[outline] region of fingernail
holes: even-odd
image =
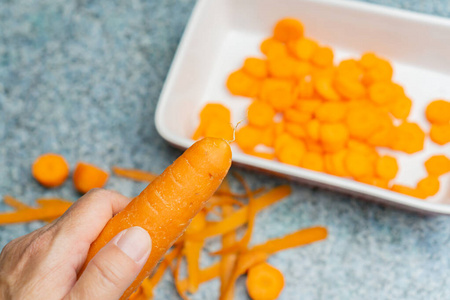
[[[151,249],[151,240],[149,234],[145,230],[140,227],[131,227],[124,232],[117,242],[117,246],[128,256],[136,262],[140,262],[144,257],[148,256]]]

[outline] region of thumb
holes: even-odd
[[[147,231],[139,227],[133,227],[124,230],[114,237],[108,244],[103,247],[89,263],[83,273],[69,293],[67,299],[103,299],[107,300],[114,299],[119,299],[125,291],[133,282],[141,270],[147,260],[151,250],[151,239]]]

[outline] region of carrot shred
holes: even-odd
[[[170,253],[166,254],[160,264],[151,277],[149,277],[145,280],[145,284],[143,286],[144,291],[145,295],[149,298],[153,298],[153,289],[155,288],[162,278],[166,270],[172,263],[180,254],[182,249],[182,244],[181,246],[180,244],[175,246],[173,250]]]
[[[282,250],[301,246],[325,239],[327,236],[327,232],[326,228],[322,227],[311,227],[313,228],[302,229],[287,235],[283,237],[270,240],[265,243],[255,246],[249,249],[249,252],[263,252],[270,255]]]
[[[3,202],[8,205],[17,210],[21,210],[28,209],[32,208],[32,207],[26,204],[11,196],[7,195],[6,194],[3,198]]]
[[[187,239],[184,244],[184,252],[186,259],[188,274],[188,290],[190,293],[194,293],[198,290],[199,284],[199,270],[200,272],[199,262],[200,254],[204,244],[204,241],[202,241]],[[188,233],[194,233],[199,232],[205,228],[206,224],[206,213],[202,211],[196,215],[186,231]]]
[[[219,222],[213,225],[207,226],[202,232],[195,234],[191,235],[191,239],[204,239],[215,236],[227,233],[238,228],[243,225],[248,221],[248,206],[244,206],[244,207],[236,211],[231,215]],[[288,185],[284,185],[275,188],[255,199],[255,207],[256,211],[259,211],[289,195],[291,193],[291,189]]]
[[[186,295],[186,290],[180,289],[182,288],[181,284],[181,280],[179,278],[179,273],[181,265],[182,259],[182,257],[181,252],[176,258],[176,262],[174,267],[172,267],[172,271],[174,279],[176,289],[180,297],[184,300],[189,300],[189,299]]]
[[[50,219],[51,218],[56,218],[60,216],[65,212],[67,208],[63,206],[49,206],[51,207],[34,208],[30,208],[24,209],[14,212],[9,212],[0,214],[0,225],[4,225],[8,224],[28,222],[33,221]]]
[[[157,175],[150,172],[145,171],[137,169],[130,169],[113,166],[112,169],[113,173],[117,176],[127,178],[138,181],[151,182],[157,177]]]
[[[218,277],[220,274],[220,263],[216,263],[199,271],[199,283],[201,284],[214,279]],[[188,287],[188,278],[181,280],[178,281],[178,287],[180,291],[184,293],[187,291]]]

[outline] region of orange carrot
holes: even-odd
[[[394,157],[388,156],[387,155],[379,158],[378,159],[376,163],[376,174],[381,178],[383,178],[389,180],[393,179],[396,177],[398,170],[398,165],[396,160]]]
[[[230,74],[226,83],[226,85],[231,94],[238,96],[249,97],[255,97],[259,92],[260,87],[260,83],[257,79],[252,77],[243,71],[241,69]]]
[[[251,298],[255,300],[273,300],[277,299],[281,292],[284,286],[284,279],[283,275],[279,270],[267,263],[263,262],[252,267],[248,271],[247,280],[246,282],[247,290]]]
[[[17,199],[12,197],[13,196],[5,195],[3,198],[3,202],[8,205],[16,209],[17,210],[21,210],[28,209],[32,208],[32,207],[24,203],[23,203]]]
[[[216,263],[212,265],[199,271],[199,283],[201,284],[214,279],[220,276],[220,263]],[[184,279],[179,281],[178,285],[179,291],[183,293],[187,291],[188,283],[188,279]]]
[[[228,171],[231,164],[231,150],[226,141],[219,139],[205,138],[192,146],[159,176],[139,195],[132,200],[128,206],[109,221],[97,239],[92,243],[85,263],[78,276],[80,276],[89,262],[101,248],[122,230],[135,226],[139,226],[147,230],[152,238],[152,251],[144,267],[131,286],[126,291],[120,299],[127,299],[131,294],[149,274],[153,269],[159,260],[184,231],[192,218],[197,214],[219,186]]]
[[[273,123],[273,119],[275,115],[275,110],[268,104],[264,102],[260,101],[254,101],[248,108],[248,118],[249,124],[254,126],[261,127],[266,127],[271,124]]]
[[[14,212],[9,212],[0,214],[0,225],[28,222],[32,221],[53,219],[61,216],[67,209],[67,207],[59,206],[52,206],[50,207],[34,208],[22,209],[18,211]]]
[[[435,195],[439,190],[440,186],[439,179],[435,176],[428,176],[419,181],[416,186],[417,190],[427,197]]]
[[[268,72],[267,63],[265,60],[257,58],[249,57],[251,58],[248,58],[244,61],[243,70],[249,74],[250,75],[256,78],[262,79],[268,76]]]
[[[274,38],[280,41],[285,43],[291,40],[296,40],[302,37],[303,35],[304,30],[303,25],[301,22],[296,19],[292,18],[286,18],[277,22],[274,29]]]
[[[441,100],[437,100],[433,101],[427,106],[426,111],[426,117],[430,123],[437,124],[446,124],[450,122],[450,103],[449,101]]]
[[[109,175],[107,172],[91,164],[86,163],[82,162],[79,162],[76,167],[73,176],[73,182],[76,189],[81,193],[86,193],[90,190],[94,188],[101,188],[105,185]]]
[[[310,60],[312,56],[318,47],[318,43],[315,41],[311,39],[304,37],[304,38],[292,40],[288,42],[287,46],[289,50],[293,55],[299,59],[308,61],[309,60]]]
[[[414,188],[402,185],[396,184],[394,184],[391,188],[392,191],[400,193],[413,197],[421,199],[425,199],[427,197],[423,193],[416,188]]]
[[[35,179],[42,185],[49,188],[58,186],[64,183],[69,174],[69,167],[65,159],[61,155],[50,153],[39,156],[32,165],[32,174]]]
[[[208,226],[201,232],[189,238],[196,239],[204,239],[215,236],[227,233],[232,231],[236,229],[245,224],[248,220],[248,206],[244,206],[226,218],[214,224]],[[255,199],[255,209],[259,211],[273,204],[287,196],[291,193],[291,188],[288,186],[280,186],[271,190]]]
[[[444,155],[435,155],[431,157],[425,162],[425,167],[429,175],[436,176],[440,176],[446,173],[450,172],[450,159]]]
[[[441,125],[437,124],[432,124],[430,132],[430,137],[432,141],[440,145],[444,145],[450,142],[450,123],[448,124]]]
[[[149,172],[137,169],[133,169],[121,168],[113,165],[112,169],[113,173],[118,176],[127,178],[132,179],[138,181],[152,182],[157,176],[158,175]]]

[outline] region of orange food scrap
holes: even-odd
[[[395,95],[394,92],[394,88],[395,90],[393,83],[385,81],[381,82],[376,82],[369,86],[369,97],[371,101],[378,105],[385,104],[392,101]]]
[[[325,102],[318,106],[315,112],[315,116],[319,121],[324,122],[338,122],[344,119],[347,109],[346,105],[344,103],[340,102]]]
[[[245,71],[239,70],[230,74],[227,80],[226,85],[231,94],[238,96],[248,97],[252,98],[257,96],[259,92],[260,88],[260,82],[255,78],[249,75]]]
[[[335,89],[331,78],[323,76],[319,76],[314,78],[314,85],[315,89],[321,97],[322,97],[326,100],[331,101],[337,101],[341,100],[341,98],[339,94]]]
[[[373,176],[374,170],[374,166],[372,161],[365,155],[361,153],[353,151],[348,151],[345,160],[345,167],[349,174],[355,178],[360,178],[369,177]]]
[[[333,64],[334,55],[332,49],[329,47],[318,47],[314,52],[311,58],[311,62],[317,66],[322,68],[330,66]]]
[[[450,103],[449,101],[441,100],[435,100],[428,104],[425,114],[428,121],[433,124],[445,124],[450,123]]]
[[[287,142],[286,143],[275,150],[275,154],[279,161],[288,164],[299,166],[306,151],[306,149],[305,145],[302,141],[294,139]]]
[[[349,110],[346,117],[346,124],[349,130],[350,136],[359,139],[364,140],[376,132],[380,125],[380,118],[377,112],[369,107],[357,107]]]
[[[378,61],[379,60],[377,56],[373,53],[371,52],[367,52],[362,55],[360,60],[359,61],[360,66],[365,69],[369,69],[374,67]]]
[[[384,179],[390,180],[395,178],[398,172],[398,165],[397,161],[394,157],[386,155],[386,156],[379,157],[376,163],[376,175],[381,178]]]
[[[268,68],[266,60],[258,58],[257,58],[252,57],[248,58],[244,61],[243,70],[250,75],[256,78],[261,79],[262,79],[268,76]]]
[[[299,79],[294,91],[294,96],[295,98],[304,99],[308,99],[314,96],[315,88],[314,89],[314,84],[311,78],[306,76],[304,77]]]
[[[320,172],[324,172],[325,168],[325,164],[323,156],[316,152],[307,152],[303,157],[300,166],[304,168]]]
[[[354,59],[348,59],[346,60],[342,60],[339,64],[337,68],[337,77],[346,78],[350,79],[354,81],[360,81],[363,75],[364,71],[359,62]]]
[[[393,71],[393,69],[390,63],[386,60],[379,58],[378,58],[373,66],[367,69],[363,76],[362,81],[365,85],[370,85],[376,82],[389,81],[392,79]]]
[[[424,178],[417,183],[417,190],[421,192],[420,193],[426,197],[432,196],[436,194],[439,191],[440,185],[438,177],[434,176],[429,176]]]
[[[101,169],[94,165],[83,162],[79,162],[77,165],[73,174],[73,180],[75,188],[81,193],[86,193],[90,190],[94,188],[102,188],[106,183],[108,179],[109,174],[105,171]]]
[[[32,174],[35,179],[42,185],[50,188],[58,186],[64,183],[69,174],[69,166],[63,156],[56,154],[52,153],[48,153],[40,156],[35,160],[32,166]]]
[[[349,133],[347,127],[340,123],[326,123],[321,125],[320,130],[320,139],[324,147],[327,152],[336,152],[342,149],[346,144],[349,138]]]
[[[231,123],[218,120],[214,120],[209,123],[206,127],[204,131],[204,137],[221,138],[227,140],[232,140],[233,138],[234,129]]]
[[[264,102],[260,101],[253,101],[250,105],[248,109],[248,120],[249,124],[258,127],[266,127],[272,123],[273,123],[273,119],[275,115],[275,110],[268,104]]]
[[[251,267],[248,271],[246,284],[249,295],[251,299],[258,300],[273,300],[277,299],[281,292],[284,286],[284,277],[282,273],[277,269],[271,265],[265,262],[264,262]]]
[[[248,125],[241,127],[236,133],[236,142],[239,146],[240,147],[245,150],[252,150],[255,146],[259,144],[261,140],[262,132],[261,130],[255,127]]]
[[[335,80],[334,85],[335,88],[337,92],[345,98],[350,99],[355,99],[359,98],[364,97],[366,93],[366,89],[365,87],[360,81],[349,76],[338,75]]]
[[[304,29],[303,24],[299,20],[292,18],[286,18],[277,22],[274,28],[274,38],[284,43],[302,38],[303,37]]]
[[[297,58],[302,60],[309,61],[312,57],[318,47],[318,43],[315,41],[311,39],[305,37],[300,39],[291,41],[287,44],[289,52],[291,53]]]
[[[284,57],[288,55],[288,53],[287,48],[285,44],[273,38],[269,38],[265,40],[261,44],[260,48],[261,52],[267,56],[272,58],[279,57]]]
[[[415,123],[404,122],[398,126],[395,131],[396,133],[396,137],[392,144],[392,149],[402,151],[406,153],[411,154],[419,151],[423,149],[424,144],[425,134],[421,128]]]
[[[295,68],[295,64],[294,59],[288,56],[284,57],[278,57],[270,58],[269,56],[268,63],[268,71],[271,77],[275,78],[286,79],[290,79],[294,76]]]
[[[427,196],[423,195],[421,191],[420,191],[416,188],[414,188],[402,185],[396,184],[394,184],[391,188],[392,191],[400,193],[413,197],[421,199],[425,199],[426,197]]]
[[[450,172],[450,160],[447,156],[443,155],[434,155],[427,160],[424,165],[429,175],[434,176],[440,176]]]
[[[347,155],[348,150],[344,149],[341,150],[332,154],[331,155],[331,160],[332,164],[333,174],[337,176],[346,177],[350,175],[346,168],[345,163],[345,159]]]
[[[437,124],[432,124],[430,131],[430,136],[431,140],[437,144],[442,145],[444,145],[450,142],[450,123],[448,124],[441,125]]]

